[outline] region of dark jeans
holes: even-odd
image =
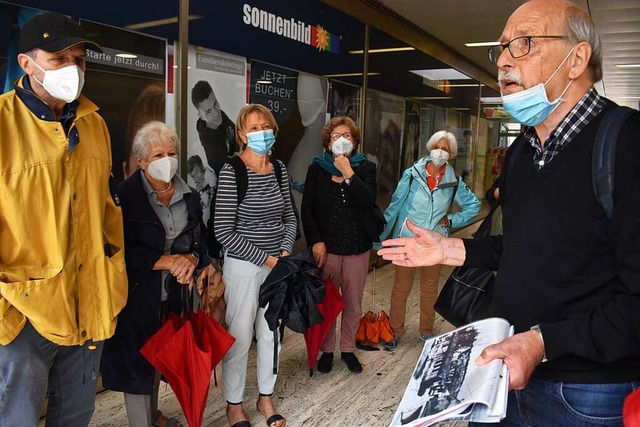
[[[507,416],[500,424],[491,424],[510,427],[548,427],[552,426],[567,427],[598,426],[622,426],[622,410],[625,397],[640,386],[640,381],[609,384],[585,384],[554,382],[532,379],[524,390],[510,391],[508,403]],[[470,426],[481,427],[486,427],[490,424],[470,423]]]
[[[96,350],[88,350],[87,345],[61,346],[53,343],[42,337],[28,322],[15,340],[5,346],[0,345],[0,427],[29,427],[37,425],[48,389],[48,401],[46,426],[87,427],[94,410],[94,404],[96,389],[96,376],[99,369],[103,342],[94,343]]]

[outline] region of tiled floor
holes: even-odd
[[[378,351],[372,352],[358,351],[357,355],[365,367],[362,374],[351,374],[340,359],[336,358],[332,372],[328,374],[315,373],[313,377],[309,377],[305,343],[302,335],[287,330],[280,358],[280,371],[274,398],[278,409],[287,419],[287,426],[363,426],[372,427],[388,425],[403,394],[422,347],[417,328],[418,312],[418,293],[416,284],[409,299],[407,313],[407,330],[395,352]],[[103,427],[128,426],[122,394],[106,391],[98,394],[96,401],[96,410],[90,425]],[[204,426],[218,427],[228,425],[225,414],[225,401],[222,395],[221,386],[215,387],[212,381],[204,417]],[[255,401],[258,395],[255,376],[255,349],[251,348],[250,363],[246,391],[245,411],[253,426],[265,426],[265,419],[255,410]],[[375,288],[376,311],[388,309],[388,303],[395,270],[390,263],[377,269]],[[169,386],[162,383],[159,408],[166,414],[184,422],[181,410]],[[363,305],[365,311],[372,308],[373,273],[369,273]],[[451,330],[452,326],[437,315],[434,331],[439,333]],[[457,232],[460,237],[467,237],[477,228],[477,224]],[[446,267],[442,270],[441,285],[450,273],[451,267]],[[217,367],[218,383],[221,377],[220,367]]]

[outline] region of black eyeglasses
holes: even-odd
[[[557,39],[563,39],[567,37],[559,35],[538,35],[536,36],[520,36],[513,39],[507,43],[490,47],[488,50],[489,61],[494,64],[497,64],[499,58],[505,49],[508,49],[512,57],[515,59],[525,56],[530,52],[531,46],[531,40],[534,38]]]

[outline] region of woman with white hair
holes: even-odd
[[[420,226],[447,236],[452,227],[460,227],[469,223],[479,212],[480,202],[467,186],[456,174],[453,167],[446,162],[457,155],[458,149],[455,136],[448,131],[439,131],[432,135],[426,146],[429,154],[415,162],[412,166],[404,171],[384,215],[388,225],[380,236],[380,241],[390,238],[413,236],[406,226],[407,219]],[[395,266],[396,274],[392,290],[389,314],[390,322],[396,337],[390,342],[383,345],[386,351],[395,351],[399,338],[404,334],[405,326],[406,303],[412,287],[416,268]],[[420,288],[420,312],[419,329],[420,337],[423,341],[433,336],[433,326],[435,317],[434,304],[436,302],[441,265],[421,267]],[[454,202],[462,208],[459,212],[449,213],[451,206]]]
[[[152,120],[140,129],[133,140],[132,151],[139,169],[117,187],[117,197],[123,209],[126,269],[129,281],[129,292],[126,305],[119,315],[115,335],[105,343],[101,364],[104,388],[123,392],[130,427],[166,426],[171,427],[179,425],[176,419],[165,417],[157,410],[159,375],[140,353],[140,347],[161,327],[161,320],[169,311],[180,315],[183,306],[181,288],[193,284],[193,275],[197,268],[204,268],[197,279],[198,283],[214,272],[207,255],[206,233],[202,219],[202,208],[198,192],[190,188],[176,172],[178,168],[179,141],[175,131],[162,122]]]

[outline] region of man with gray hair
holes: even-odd
[[[447,238],[411,225],[416,237],[385,241],[379,254],[403,267],[443,263],[498,270],[493,297],[493,314],[508,319],[515,327],[516,335],[486,348],[475,363],[482,365],[501,358],[509,367],[511,388],[506,419],[500,425],[515,426],[569,426],[622,425],[622,409],[625,396],[640,385],[640,226],[640,199],[637,187],[637,169],[640,164],[640,114],[635,113],[623,123],[616,142],[613,208],[609,219],[592,186],[592,161],[596,134],[604,116],[618,106],[597,94],[593,86],[602,76],[600,39],[587,13],[572,3],[559,0],[533,0],[525,3],[510,16],[500,39],[501,44],[490,49],[490,58],[497,66],[505,111],[526,127],[507,154],[507,165],[500,188],[504,230],[503,236],[471,240]]]
[[[87,426],[93,413],[97,374],[104,340],[113,335],[118,314],[127,299],[127,279],[124,266],[122,216],[109,191],[111,167],[110,139],[105,122],[97,113],[97,107],[80,94],[84,80],[86,49],[101,50],[99,46],[87,39],[81,27],[67,16],[46,12],[33,18],[21,28],[17,60],[25,75],[16,81],[14,90],[0,96],[0,242],[0,412],[0,426],[36,426],[48,391],[47,426]]]

